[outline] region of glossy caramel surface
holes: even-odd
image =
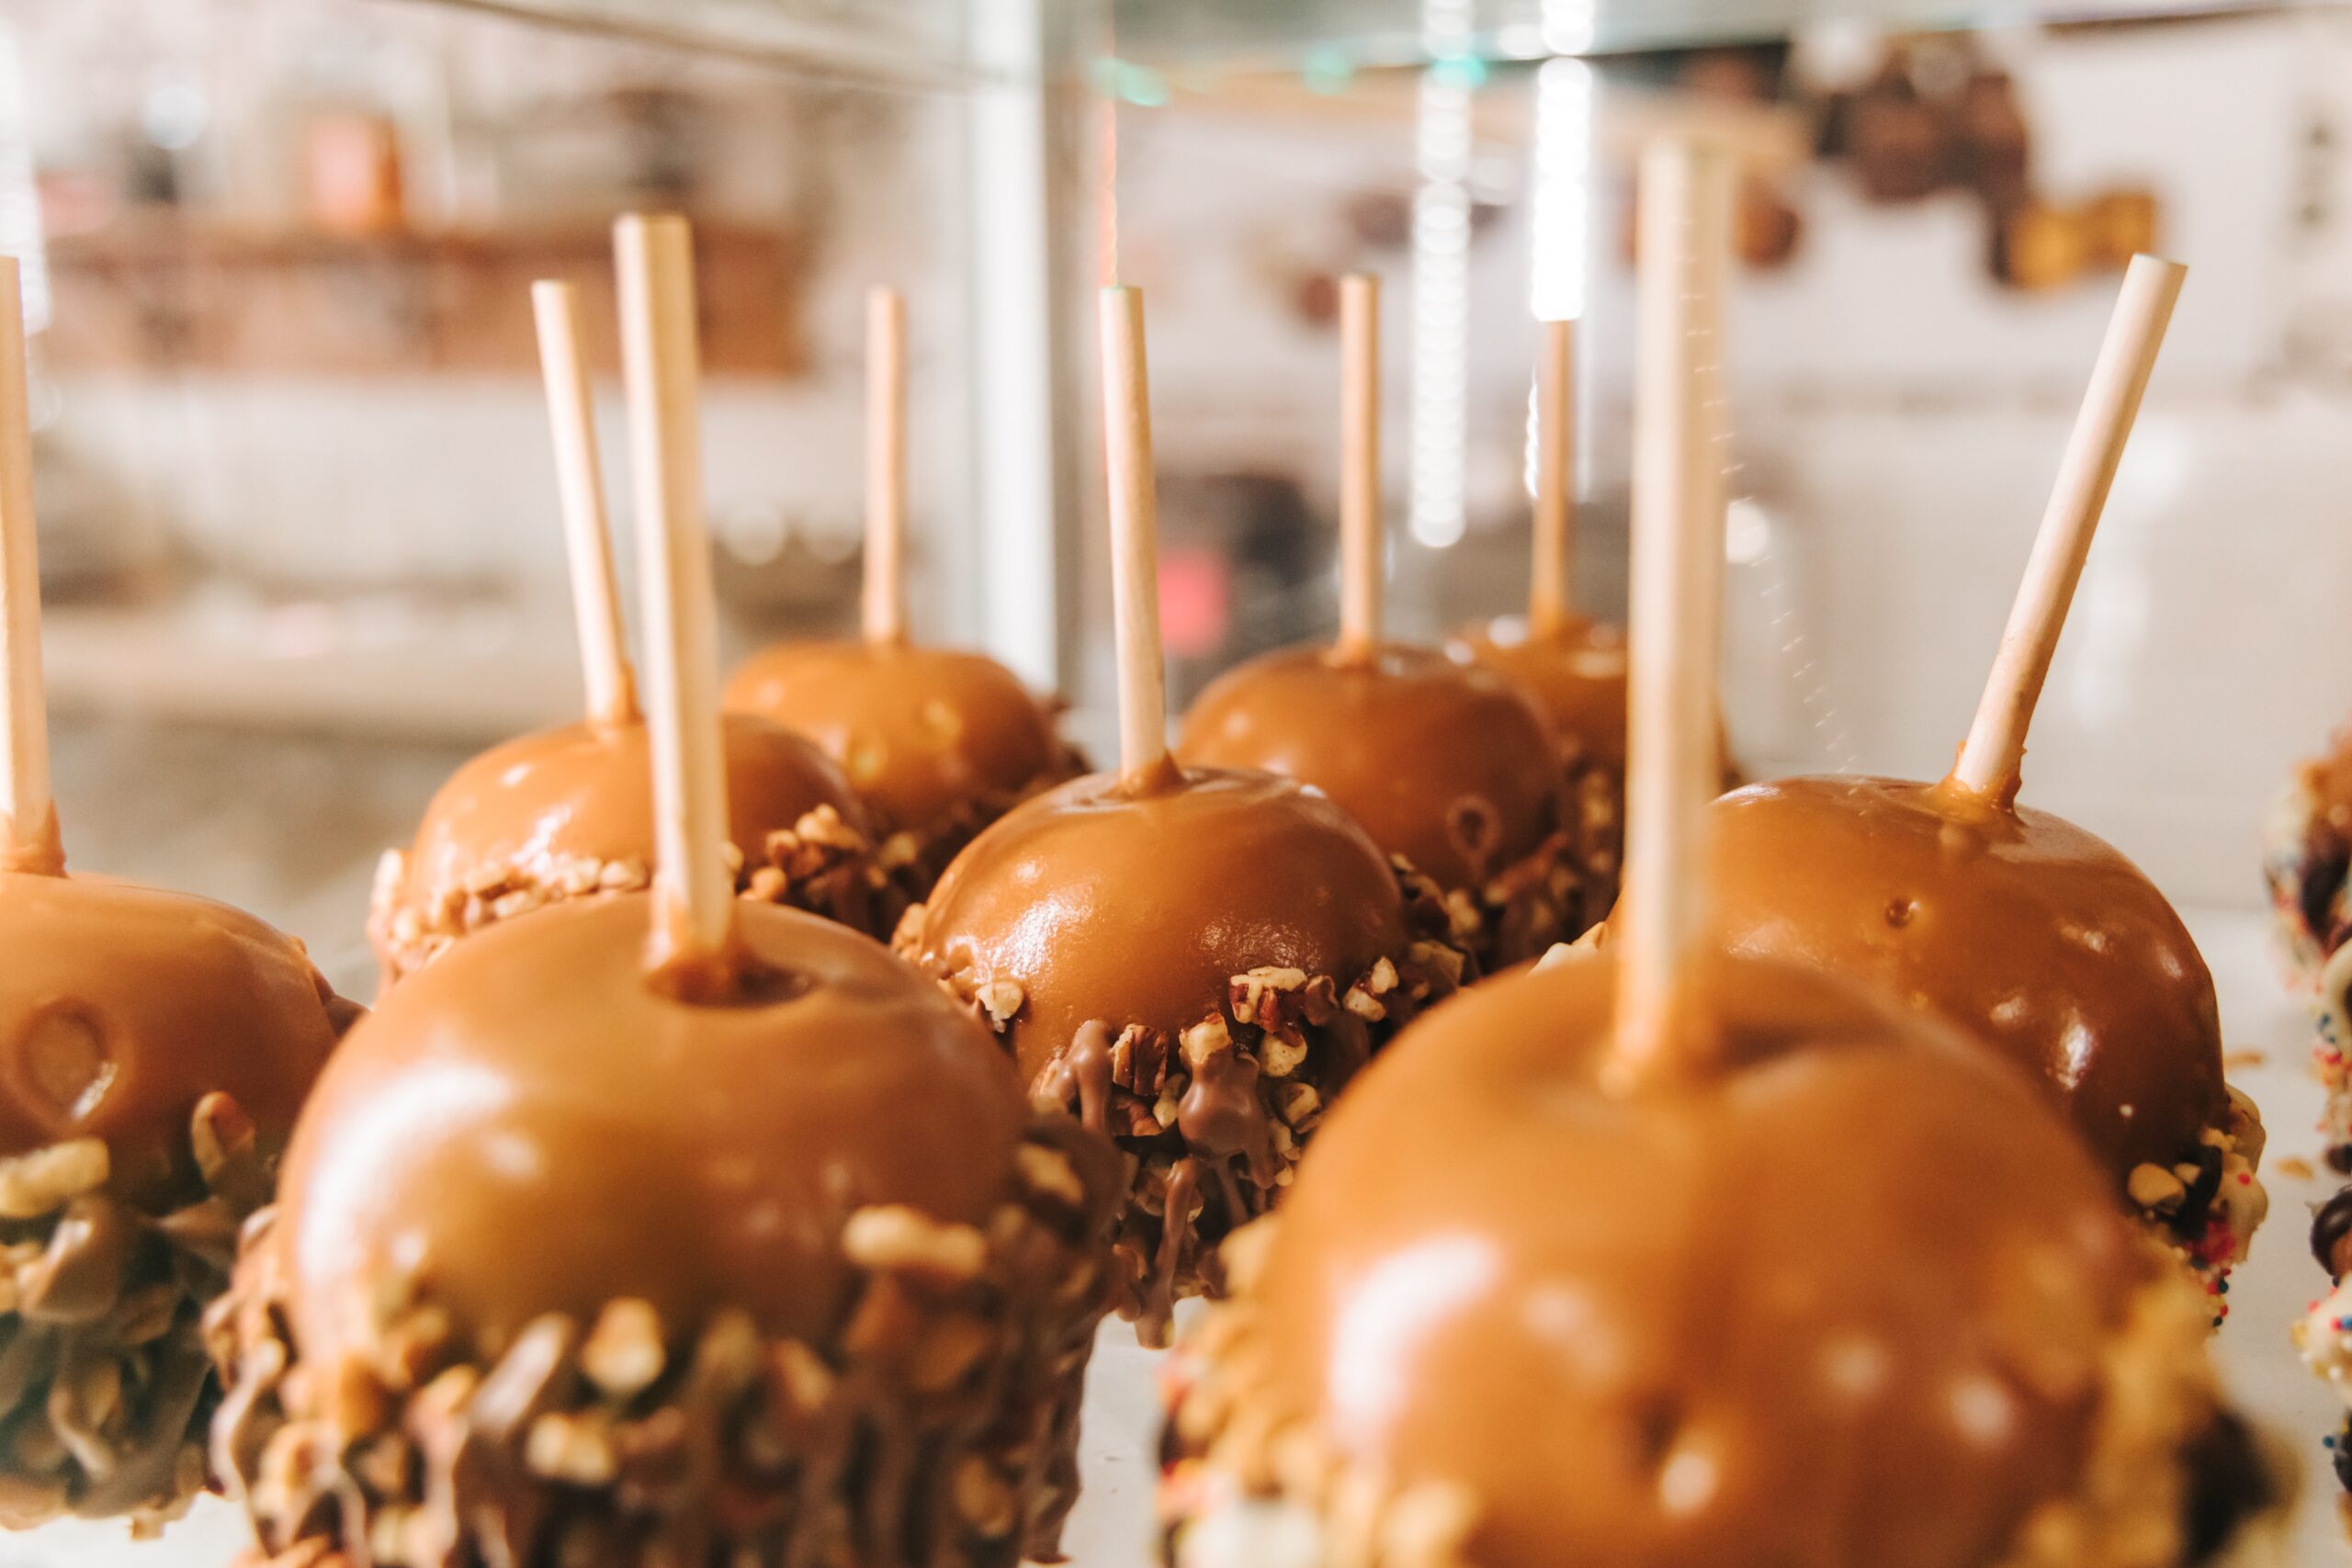
[[[1326,792],[1378,843],[1448,888],[1471,887],[1535,851],[1561,823],[1555,737],[1532,697],[1490,671],[1459,665],[1436,650],[1390,645],[1362,662],[1346,660],[1321,646],[1283,649],[1250,661],[1212,682],[1185,716],[1177,751],[1188,765],[1261,769],[1299,779]]]
[[[1469,990],[1410,1027],[1335,1108],[1288,1199],[1255,1293],[1255,1339],[1279,1416],[1304,1416],[1356,1466],[1393,1479],[1463,1483],[1482,1509],[1468,1555],[1484,1568],[1689,1567],[1981,1568],[2000,1559],[2025,1511],[2073,1486],[2097,1397],[2102,1348],[2151,1270],[2096,1169],[2030,1089],[1927,1019],[1902,1014],[1802,971],[1747,959],[1711,961],[1698,988],[1724,1026],[1718,1067],[1626,1097],[1598,1089],[1616,965],[1590,953]]]
[[[588,1317],[612,1298],[642,1297],[673,1325],[729,1304],[751,1311],[765,1331],[817,1340],[835,1327],[850,1282],[837,1236],[850,1213],[868,1203],[909,1203],[937,1221],[982,1223],[1006,1193],[1027,1106],[995,1043],[962,1009],[872,941],[800,912],[746,903],[736,911],[744,947],[763,978],[749,1001],[692,1007],[649,987],[641,960],[652,917],[649,895],[566,904],[481,933],[400,987],[345,1043],[301,1120],[281,1179],[278,1245],[304,1359],[326,1362],[373,1345],[377,1309],[406,1277],[492,1353],[536,1314],[560,1311]]]
[[[189,1142],[189,1122],[198,1100],[214,1090],[230,1093],[257,1125],[266,1147],[282,1145],[309,1088],[335,1045],[339,1021],[326,984],[297,942],[246,914],[209,900],[106,878],[0,872],[0,1156],[14,1156],[64,1140],[97,1136],[109,1145],[115,1191],[151,1210],[200,1195]]]
[[[408,873],[410,896],[422,897],[458,885],[480,866],[551,859],[655,862],[650,734],[644,726],[582,724],[526,736],[491,750],[461,767],[435,796],[420,829]],[[732,714],[724,722],[732,839],[750,854],[774,831],[788,829],[815,807],[831,804],[848,824],[864,830],[868,824],[865,810],[839,768],[809,741],[773,722]]]
[[[2227,1122],[2220,1025],[2211,976],[2177,914],[2140,870],[2106,842],[2049,813],[1996,807],[1938,786],[1871,777],[1795,778],[1736,790],[1713,806],[1717,912],[1724,942],[1736,951],[1787,960],[1849,977],[1943,1016],[2031,1072],[2072,1119],[2101,1163],[2120,1179],[2143,1161],[2168,1167],[2195,1156],[2202,1131]]]
[[[1544,710],[1570,761],[1593,761],[1622,772],[1626,757],[1629,657],[1622,627],[1580,620],[1549,632],[1535,632],[1521,619],[1509,618],[1467,630],[1449,642],[1448,652],[1457,659],[1498,671],[1532,694]]]
[[[1291,780],[1263,773],[1188,769],[1159,790],[1123,793],[1114,774],[1088,775],[1022,805],[979,836],[950,867],[927,904],[920,943],[926,964],[955,972],[973,987],[1012,981],[1025,993],[1010,1032],[1026,1082],[1089,1021],[1182,1031],[1225,1005],[1230,978],[1257,966],[1288,966],[1350,983],[1382,957],[1401,953],[1406,939],[1403,904],[1394,874],[1379,849],[1329,800]]]
[[[786,643],[766,649],[735,673],[725,693],[729,709],[755,714],[810,737],[844,768],[851,783],[892,828],[922,830],[966,804],[1019,792],[1063,770],[1064,752],[1050,712],[1008,669],[981,654],[936,648],[859,642]]]

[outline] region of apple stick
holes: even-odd
[[[724,855],[729,823],[719,712],[715,607],[702,484],[698,420],[699,368],[692,236],[684,219],[630,215],[616,223],[616,241],[642,592],[657,833],[657,929],[650,952],[657,969],[666,974],[724,973],[732,952],[736,899]]]
[[[1356,660],[1371,658],[1382,636],[1384,554],[1379,426],[1379,279],[1357,273],[1341,281],[1342,367],[1341,575],[1340,622],[1337,650],[1342,658]]]
[[[2132,261],[1979,706],[1949,783],[1980,797],[2007,803],[2016,793],[2027,733],[2085,563],[2187,273],[2184,265],[2141,254]]]
[[[1573,623],[1574,430],[1575,410],[1574,321],[1563,319],[1543,322],[1537,410],[1537,484],[1533,520],[1533,556],[1529,604],[1529,631],[1535,638],[1556,635]]]
[[[1142,295],[1135,288],[1113,286],[1101,293],[1101,318],[1107,470],[1109,478],[1119,701],[1121,784],[1132,791],[1161,787],[1174,777],[1175,767],[1166,740],[1165,670],[1158,597],[1157,514]]]
[[[0,870],[62,874],[64,864],[52,791],[41,648],[40,583],[28,398],[28,355],[17,260],[0,255],[0,721],[5,723],[5,748],[0,750]]]
[[[866,354],[866,515],[863,596],[863,630],[867,642],[894,645],[906,641],[904,558],[906,525],[906,438],[907,396],[904,299],[896,290],[877,287],[868,294]]]
[[[593,723],[626,725],[639,718],[633,671],[628,659],[600,467],[592,388],[582,350],[577,289],[569,283],[544,279],[533,284],[531,292],[554,446],[577,629],[584,678],[587,716]]]
[[[1729,257],[1734,163],[1722,149],[1678,139],[1652,145],[1642,162],[1632,574],[1627,886],[1618,937],[1619,996],[1607,1080],[1618,1089],[1634,1088],[1686,1056],[1704,1021],[1690,1017],[1689,966],[1706,932],[1705,810],[1719,778],[1717,720],[1725,488],[1719,336],[1720,303]]]

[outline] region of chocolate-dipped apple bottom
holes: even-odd
[[[1605,918],[1617,895],[1623,840],[1628,658],[1622,627],[1566,616],[1547,627],[1534,627],[1524,617],[1507,617],[1465,631],[1449,641],[1446,651],[1457,660],[1494,670],[1532,697],[1549,718],[1558,747],[1579,874],[1577,916],[1570,924],[1577,931]]]
[[[1312,646],[1283,649],[1248,662],[1210,684],[1185,716],[1176,751],[1189,766],[1263,769],[1314,785],[1356,819],[1385,852],[1400,858],[1443,890],[1455,937],[1493,968],[1526,959],[1585,929],[1586,888],[1577,831],[1582,819],[1562,783],[1556,735],[1532,697],[1492,671],[1457,664],[1435,649],[1384,644],[1365,649]]]
[[[264,1202],[301,1100],[356,1010],[336,998],[297,942],[235,910],[204,899],[107,879],[0,869],[0,1528],[27,1529],[63,1515],[127,1516],[142,1531],[177,1515],[207,1483],[202,1433],[219,1393],[199,1332],[199,1314],[226,1286],[241,1224]]]
[[[2323,1125],[2330,1164],[2342,1173],[2352,1174],[2352,958],[2344,957],[2352,928],[2352,728],[2338,734],[2327,754],[2302,763],[2266,824],[2263,865],[2274,906],[2279,949],[2292,980],[2308,992],[2315,1027],[2313,1066],[2327,1093]]]
[[[1119,1178],[1111,1150],[1068,1118],[1033,1112],[993,1042],[958,1007],[868,939],[795,910],[740,908],[725,988],[688,998],[644,970],[650,900],[626,896],[569,904],[476,937],[399,987],[340,1053],[297,1130],[275,1210],[251,1232],[233,1291],[208,1325],[232,1392],[214,1426],[215,1460],[276,1568],[608,1565],[637,1568],[1011,1564],[1050,1553],[1075,1485],[1076,1418],[1084,1363],[1103,1307],[1108,1215]]]
[[[2024,1069],[2074,1125],[2120,1198],[2203,1280],[2221,1318],[2228,1270],[2242,1259],[2268,1204],[2256,1175],[2265,1133],[2254,1103],[2224,1080],[2220,1021],[2211,975],[2177,913],[2137,866],[2103,840],[2053,815],[1977,795],[1958,784],[1824,775],[1751,785],[1714,803],[1716,919],[1729,946],[1853,977],[1946,1020]]]
[[[975,840],[899,930],[899,951],[969,1002],[1001,1036],[1036,1100],[1066,1108],[1136,1156],[1135,1182],[1118,1225],[1119,1308],[1148,1343],[1164,1343],[1173,1300],[1216,1289],[1216,1243],[1274,1203],[1328,1104],[1404,1021],[1462,981],[1466,957],[1446,941],[1447,917],[1434,887],[1396,869],[1353,821],[1322,795],[1274,775],[1163,764],[1136,781],[1091,774],[1023,805]]]
[[[526,736],[493,749],[462,767],[431,802],[413,849],[388,851],[379,871],[368,925],[388,986],[407,978],[467,935],[568,898],[642,890],[650,884],[655,858],[651,772],[646,727],[634,718],[624,722],[588,722]],[[724,721],[731,861],[738,890],[747,898],[808,910],[872,935],[888,935],[906,903],[880,867],[868,813],[842,771],[809,740],[769,720],[736,714]]]
[[[1186,1337],[1164,1382],[1170,1405],[1161,1498],[1169,1562],[1183,1568],[1544,1568],[1601,1563],[1659,1568],[2167,1568],[2229,1561],[2271,1493],[2267,1469],[2216,1390],[2199,1293],[2116,1213],[2101,1174],[2029,1087],[1923,1013],[1900,1011],[1792,966],[1715,955],[1693,961],[1711,1028],[1691,1043],[1700,1059],[1630,1093],[1606,1071],[1618,966],[1581,954],[1474,989],[1407,1032],[1332,1118],[1282,1212],[1230,1246],[1233,1293]]]
[[[1004,666],[980,654],[894,640],[779,644],[753,657],[731,679],[725,697],[729,709],[768,718],[812,739],[841,766],[874,818],[881,862],[920,898],[971,838],[1019,802],[1087,771],[1083,759],[1057,732],[1056,714]]]

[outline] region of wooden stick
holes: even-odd
[[[1117,649],[1122,786],[1132,791],[1161,788],[1178,776],[1166,740],[1165,670],[1158,597],[1157,521],[1143,303],[1139,289],[1114,286],[1102,290],[1100,306]]]
[[[866,527],[864,567],[863,626],[866,641],[895,645],[906,641],[905,588],[907,377],[905,349],[905,306],[903,297],[892,288],[875,288],[867,299],[866,433]]]
[[[1573,623],[1574,434],[1575,410],[1574,321],[1563,319],[1543,322],[1537,413],[1537,486],[1533,522],[1533,557],[1529,602],[1530,633],[1538,637],[1559,634]]]
[[[64,863],[52,792],[41,646],[40,583],[32,469],[28,356],[17,260],[0,255],[0,870],[62,875]]]
[[[2187,272],[2184,265],[2141,254],[2132,261],[1988,680],[1964,745],[1948,784],[1984,798],[2006,803],[2015,795],[2028,730],[2076,587]]]
[[[1341,577],[1340,624],[1337,650],[1342,658],[1360,660],[1371,657],[1381,641],[1383,615],[1384,539],[1380,462],[1380,413],[1379,278],[1356,273],[1341,280],[1342,370]]]
[[[1720,301],[1729,258],[1735,162],[1724,151],[1687,141],[1668,141],[1652,146],[1642,161],[1634,461],[1626,889],[1619,919],[1619,998],[1608,1080],[1619,1089],[1633,1088],[1685,1056],[1704,1020],[1691,1016],[1689,962],[1706,934],[1705,811],[1719,782],[1718,687],[1725,486],[1719,340]]]
[[[718,969],[731,954],[735,906],[732,881],[724,857],[729,825],[719,713],[715,607],[699,457],[697,319],[691,231],[683,218],[630,215],[616,223],[616,242],[643,602],[657,832],[657,929],[652,952],[658,967],[670,973]]]
[[[639,719],[633,671],[626,649],[626,636],[602,481],[592,386],[582,352],[577,288],[565,281],[543,280],[533,283],[531,293],[553,440],[589,719],[594,723],[626,725]]]

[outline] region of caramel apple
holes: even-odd
[[[298,942],[238,911],[202,898],[103,877],[68,875],[51,777],[40,651],[39,582],[17,263],[0,256],[0,1529],[30,1529],[64,1516],[124,1517],[142,1534],[181,1513],[208,1483],[201,1433],[220,1393],[199,1333],[199,1315],[225,1287],[240,1226],[265,1201],[299,1107],[356,1009],[336,998]]]
[[[541,281],[533,289],[587,699],[586,721],[524,737],[493,749],[461,768],[431,803],[412,850],[388,852],[379,870],[368,926],[389,987],[477,931],[565,899],[645,888],[655,870],[653,795],[649,743],[625,639],[597,455],[592,392],[581,352],[576,292],[571,285]],[[772,721],[748,716],[728,719],[723,739],[729,864],[741,895],[813,911],[868,932],[887,933],[905,901],[880,867],[867,810],[840,769],[809,740]]]
[[[1715,803],[1716,906],[1724,939],[1735,951],[1771,956],[1861,980],[1954,1023],[2026,1071],[2076,1129],[2115,1190],[2215,1287],[2245,1252],[2267,1207],[2256,1174],[2265,1138],[2254,1104],[2223,1081],[2222,1032],[2211,973],[2177,914],[2143,872],[2103,840],[2055,816],[1983,797],[1957,785],[1836,775],[1748,785]]]
[[[0,871],[0,1239],[10,1263],[0,1328],[0,1528],[26,1529],[62,1515],[128,1516],[142,1529],[176,1516],[207,1483],[201,1433],[220,1393],[198,1328],[201,1312],[226,1286],[240,1225],[263,1202],[300,1103],[356,1010],[336,998],[296,942],[233,909],[198,897],[62,872]]]
[[[737,671],[725,694],[729,708],[767,718],[811,739],[838,764],[873,817],[882,859],[921,896],[972,836],[1022,800],[1085,771],[1082,761],[1057,731],[1055,715],[1010,671],[985,655],[885,640],[781,644],[755,656]]]
[[[1123,764],[1118,773],[1082,777],[1018,807],[973,841],[899,929],[899,951],[967,1000],[997,1031],[1033,1095],[1111,1134],[1134,1159],[1134,1183],[1118,1224],[1120,1307],[1147,1343],[1164,1343],[1174,1299],[1216,1290],[1215,1245],[1276,1201],[1328,1102],[1407,1018],[1460,981],[1464,956],[1444,942],[1448,919],[1433,886],[1398,868],[1332,800],[1289,779],[1259,773],[1178,766],[1166,747],[1140,298],[1114,288],[1103,299]]]
[[[1103,1230],[1118,1173],[1106,1150],[1068,1118],[1033,1113],[987,1032],[870,940],[797,911],[741,904],[729,992],[711,1003],[671,995],[643,969],[651,900],[636,895],[569,905],[479,935],[399,987],[346,1043],[299,1128],[274,1213],[252,1239],[213,1338],[232,1393],[215,1426],[216,1462],[251,1514],[270,1564],[361,1542],[385,1568],[481,1561],[1012,1563],[1048,1552],[1075,1488],[1076,1421],[1085,1357],[1103,1304]]]
[[[1263,773],[1172,769],[1138,785],[1108,774],[1084,777],[1020,807],[973,841],[901,931],[900,953],[941,979],[996,1029],[1035,1098],[1067,1108],[1136,1158],[1136,1191],[1120,1224],[1122,1311],[1159,1340],[1173,1299],[1215,1288],[1215,1244],[1274,1201],[1328,1103],[1406,1018],[1457,984],[1464,957],[1443,942],[1444,915],[1430,889],[1408,886],[1363,831],[1329,799],[1289,780]]]
[[[2211,975],[2177,915],[2144,874],[2105,842],[2062,819],[2016,806],[2026,731],[2183,271],[2144,257],[2133,265],[1975,718],[1951,773],[1938,784],[1850,777],[1798,778],[1733,792],[1713,807],[1720,933],[1735,950],[1816,966],[1873,985],[1945,1019],[2030,1073],[2075,1126],[2124,1201],[2199,1274],[2217,1302],[2267,1208],[2256,1174],[2264,1135],[2253,1104],[2223,1082],[2221,1032]]]
[[[389,985],[401,981],[476,931],[571,898],[644,889],[655,868],[652,774],[646,726],[635,716],[620,722],[587,722],[525,737],[493,749],[462,767],[434,798],[411,850],[388,852],[379,869],[368,926]],[[838,766],[804,737],[764,719],[732,714],[724,720],[729,862],[738,892],[748,897],[809,910],[870,933],[886,932],[903,905],[877,864],[866,809]]]
[[[1458,936],[1493,964],[1528,958],[1585,929],[1587,893],[1575,828],[1578,826],[1559,766],[1560,741],[1534,700],[1515,683],[1487,670],[1458,664],[1439,651],[1383,642],[1380,633],[1381,550],[1373,366],[1376,362],[1374,280],[1350,277],[1343,292],[1349,370],[1349,482],[1343,501],[1343,626],[1335,646],[1285,649],[1247,662],[1208,685],[1184,718],[1176,751],[1188,766],[1258,769],[1283,773],[1323,791],[1363,825],[1376,844],[1443,888]]]
[[[1672,141],[1646,154],[1637,382],[1629,887],[1607,949],[1568,950],[1471,990],[1411,1025],[1329,1118],[1282,1210],[1227,1245],[1230,1297],[1204,1314],[1167,1372],[1161,1515],[1171,1568],[2180,1568],[2204,1561],[2268,1500],[2245,1432],[2220,1403],[2196,1290],[2117,1213],[2100,1172],[2029,1084],[1935,1019],[1794,964],[1727,953],[1713,939],[1707,802],[1714,767],[1722,524],[1715,302],[1729,246],[1730,158]]]
[[[1574,931],[1604,918],[1616,897],[1623,845],[1628,664],[1623,629],[1582,616],[1574,609],[1575,374],[1574,321],[1564,319],[1544,322],[1536,408],[1537,475],[1527,611],[1466,629],[1449,641],[1446,651],[1457,660],[1494,670],[1532,697],[1550,723],[1558,746],[1581,882]]]
[[[896,291],[878,288],[869,293],[867,316],[866,526],[862,638],[853,642],[783,643],[757,654],[738,671],[726,692],[728,706],[773,719],[816,739],[843,768],[876,818],[884,861],[914,897],[922,897],[966,842],[1019,801],[1086,771],[1084,761],[1057,733],[1057,715],[1004,666],[980,654],[914,646],[909,639],[905,577],[907,412],[904,300]]]
[[[1688,998],[1715,1021],[1689,1072],[1629,1096],[1609,1083],[1606,1052],[1618,991],[1605,952],[1476,987],[1410,1028],[1331,1117],[1282,1211],[1227,1247],[1232,1297],[1187,1337],[1163,1382],[1171,1406],[1160,1510],[1180,1568],[1555,1568],[1566,1562],[1737,1568],[1807,1561],[1830,1547],[1842,1568],[2175,1568],[2211,1562],[2269,1496],[2245,1428],[2223,1408],[2205,1351],[2202,1298],[2117,1215],[2104,1179],[2030,1089],[1943,1025],[1777,962],[1716,957],[1698,965]]]
[[[1076,1423],[1085,1364],[1105,1302],[1108,1222],[1122,1174],[1108,1146],[1067,1117],[1033,1111],[995,1042],[948,998],[868,938],[812,916],[737,897],[729,885],[715,632],[695,435],[693,259],[684,220],[630,218],[617,237],[650,649],[649,713],[658,870],[652,894],[574,901],[478,935],[406,981],[345,1045],[300,1122],[272,1214],[251,1229],[232,1293],[209,1320],[213,1350],[234,1386],[213,1427],[215,1460],[273,1568],[598,1564],[1003,1567],[1051,1555],[1075,1486]]]

